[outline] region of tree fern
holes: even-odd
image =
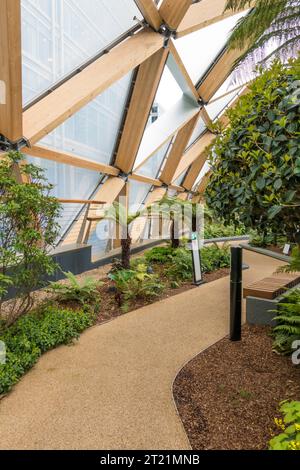
[[[297,56],[300,46],[300,0],[257,0],[255,6],[248,15],[239,20],[229,40],[228,44],[230,48],[246,49],[246,51],[238,60],[235,65],[242,64],[244,73],[246,68],[251,73],[257,64],[267,65],[272,58],[276,57],[285,62],[288,58]],[[226,6],[225,10],[232,10],[237,12],[241,9],[253,6],[253,1],[249,0],[228,0]],[[242,69],[238,67],[235,74],[238,79]]]

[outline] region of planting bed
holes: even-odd
[[[294,366],[290,357],[279,356],[272,352],[272,340],[269,327],[254,327],[244,326],[243,331],[243,341],[232,343],[226,338],[217,343],[196,357],[183,368],[177,377],[174,384],[174,394],[179,413],[193,449],[198,450],[216,449],[221,450],[266,450],[273,433],[279,434],[274,423],[274,417],[280,417],[278,410],[278,404],[285,399],[300,400],[300,367]]]

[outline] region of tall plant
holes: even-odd
[[[119,226],[120,230],[119,234],[121,239],[121,260],[122,268],[129,269],[130,267],[131,252],[132,240],[130,233],[131,224],[139,217],[141,216],[141,212],[137,212],[132,214],[128,213],[128,209],[125,205],[118,202],[114,202],[111,207],[107,210],[105,214],[105,218],[112,220]]]
[[[8,322],[12,322],[16,317],[30,309],[32,302],[31,291],[43,285],[43,275],[52,274],[56,266],[48,255],[49,247],[53,246],[57,237],[59,228],[56,221],[59,214],[60,208],[58,201],[49,195],[52,187],[45,178],[41,169],[36,166],[22,162],[22,155],[17,152],[11,152],[0,160],[0,314],[4,315]],[[8,288],[10,284],[14,288],[16,297],[7,310],[3,305]],[[25,184],[21,181],[26,177],[30,182]]]
[[[210,154],[210,163],[212,167],[212,173],[206,192],[206,202],[217,217],[222,217],[229,223],[238,219],[248,228],[259,229],[261,233],[271,232],[285,235],[291,240],[300,225],[300,214],[299,210],[300,198],[300,106],[299,95],[300,59],[290,61],[288,66],[284,66],[276,60],[270,69],[262,73],[251,85],[249,93],[242,97],[235,109],[228,111],[230,124],[217,138]]]

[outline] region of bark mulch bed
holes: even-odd
[[[110,289],[113,287],[114,283],[106,278],[103,285],[100,289],[101,299],[101,307],[97,319],[97,323],[99,324],[124,314],[123,310],[120,307]],[[190,282],[184,282],[178,287],[173,289],[168,286],[159,297],[154,300],[136,299],[132,304],[126,313],[150,304],[184,292],[184,291],[196,288],[194,284]],[[204,274],[203,278],[206,283],[211,282],[229,275],[231,269],[227,268],[223,268],[213,272]]]
[[[183,368],[177,377],[174,384],[174,395],[178,410],[193,450],[265,450],[273,433],[279,434],[274,424],[274,417],[280,417],[278,410],[279,403],[285,399],[293,399],[300,400],[300,367],[294,366],[289,357],[279,356],[272,351],[272,340],[269,327],[256,327],[244,326],[242,342],[232,343],[226,338],[217,343],[196,357]]]

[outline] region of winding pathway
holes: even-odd
[[[102,325],[94,327],[83,334],[75,346],[61,347],[44,355],[32,371],[28,373],[7,397],[0,401],[0,449],[189,449],[189,443],[175,408],[172,393],[172,383],[178,371],[188,360],[226,335],[228,331],[229,278],[227,277],[135,311]],[[245,252],[245,262],[251,266],[244,274],[246,283],[266,276],[274,271],[281,262],[250,252]]]

